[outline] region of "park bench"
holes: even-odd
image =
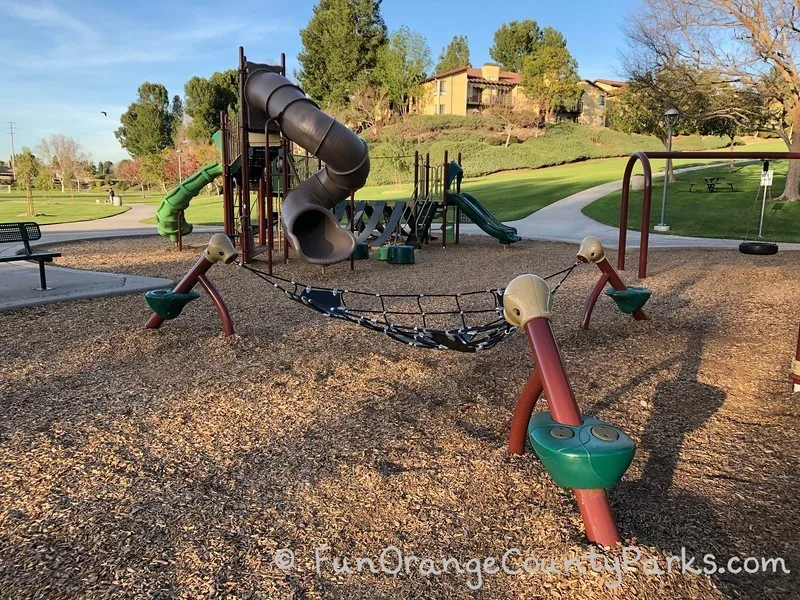
[[[44,262],[52,262],[53,258],[61,256],[61,253],[33,253],[29,242],[41,239],[41,231],[39,225],[34,222],[19,222],[17,223],[0,223],[0,244],[7,243],[15,243],[22,242],[24,245],[25,252],[11,256],[0,257],[0,263],[19,261],[33,261],[38,262],[41,290],[47,290]]]
[[[705,177],[704,180],[704,184],[707,188],[709,193],[717,191],[718,186],[722,185],[726,185],[730,187],[731,192],[735,191],[733,182],[725,182],[723,178],[715,177]],[[695,182],[690,182],[688,191],[692,192],[694,186],[702,184]]]

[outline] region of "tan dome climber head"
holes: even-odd
[[[541,277],[532,274],[518,275],[506,288],[503,296],[504,318],[515,327],[522,327],[529,321],[538,317],[550,318],[551,314],[550,304],[551,298],[551,291],[549,286]]]
[[[212,262],[217,262],[221,261],[225,264],[229,264],[237,258],[238,254],[227,235],[221,233],[217,233],[212,236],[206,249],[204,254],[206,259]]]
[[[605,258],[604,249],[602,244],[598,238],[594,236],[587,236],[582,241],[577,255],[577,259],[585,263],[598,263]]]

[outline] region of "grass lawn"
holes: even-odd
[[[678,235],[740,239],[753,237],[757,234],[761,203],[756,201],[760,183],[761,163],[751,163],[737,166],[735,172],[729,174],[727,166],[677,175],[678,182],[669,184],[665,221],[671,228],[670,233]],[[784,203],[781,210],[773,212],[771,208],[775,204],[767,203],[764,224],[764,237],[771,240],[793,242],[800,242],[800,203]],[[622,194],[618,192],[600,199],[586,207],[583,211],[587,216],[604,223],[617,226],[619,222],[619,208]],[[628,223],[629,229],[640,230],[643,192],[632,192],[630,201]],[[663,190],[663,179],[654,180],[650,223],[651,227],[660,221],[661,202]],[[772,196],[778,196],[783,191],[788,166],[785,160],[770,163],[775,173],[772,191]],[[724,184],[718,192],[708,193],[702,177],[719,176],[734,184],[733,192]],[[688,189],[691,182],[699,183],[690,194]]]
[[[522,218],[560,199],[588,188],[622,178],[628,157],[600,159],[526,171],[513,171],[464,180],[461,188],[477,198],[500,220],[509,221]],[[412,190],[412,184],[397,186],[366,187],[358,192],[357,199],[383,200],[408,198]],[[747,145],[747,150],[772,151],[786,151],[782,141],[774,140]],[[677,167],[720,161],[681,160],[674,163]],[[654,172],[662,171],[664,161],[653,161],[652,165]],[[641,172],[638,162],[634,173]]]
[[[502,221],[510,221],[522,218],[560,199],[593,186],[621,178],[628,158],[610,158],[593,160],[533,170],[513,171],[464,180],[462,189],[472,194]],[[193,200],[186,214],[187,221],[197,225],[222,225],[222,197],[199,196]],[[409,198],[413,189],[411,184],[398,185],[370,186],[360,189],[356,196],[357,200],[392,200]],[[749,145],[748,150],[779,151],[786,150],[781,141],[768,141]],[[684,160],[675,162],[676,167],[720,161]],[[663,169],[663,161],[653,161],[652,165],[655,172]],[[157,221],[153,217],[143,221],[152,225]],[[635,172],[641,172],[637,165]],[[251,203],[255,207],[255,197]]]
[[[61,195],[56,199],[55,195],[49,200],[40,197],[34,200],[34,209],[38,215],[32,217],[26,215],[27,206],[24,196],[13,198],[14,194],[10,194],[13,199],[6,199],[0,195],[0,222],[33,221],[40,224],[64,223],[93,220],[113,216],[127,211],[130,207],[124,206],[118,207],[96,202],[97,195],[89,198],[89,194],[76,195],[75,200],[71,200],[68,195]]]

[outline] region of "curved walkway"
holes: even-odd
[[[39,291],[38,268],[35,262],[0,263],[0,311],[68,300],[132,293],[172,286],[172,280],[142,277],[48,266],[46,270],[49,290]],[[578,243],[588,235],[596,235],[608,248],[615,248],[618,242],[619,228],[599,223],[580,212],[584,207],[598,199],[622,189],[622,180],[596,186],[569,196],[545,207],[525,218],[507,223],[515,228],[523,238],[538,240]],[[41,246],[82,240],[149,235],[158,235],[155,226],[140,223],[144,219],[153,215],[154,205],[132,203],[129,210],[116,216],[91,221],[42,226],[42,239],[34,245]],[[650,248],[736,248],[741,240],[735,239],[701,238],[671,235],[651,234],[649,240]],[[23,248],[22,244],[0,246],[0,256],[19,253]],[[640,233],[628,230],[628,248],[639,248]],[[483,233],[475,224],[462,224],[461,233]],[[680,173],[708,168],[728,163],[719,163],[675,170]],[[216,232],[220,227],[195,227],[195,232]],[[800,244],[782,243],[780,248],[800,250]],[[664,177],[662,172],[653,177]]]
[[[38,263],[20,261],[0,264],[0,312],[25,307],[71,300],[133,293],[173,286],[172,280],[82,270],[46,265],[48,290],[39,290]],[[42,239],[31,245],[35,247],[85,240],[158,234],[155,226],[139,223],[154,214],[155,204],[130,204],[130,210],[111,217],[90,221],[48,225],[41,226]],[[24,250],[23,243],[0,245],[0,256],[16,255]],[[196,227],[196,231],[214,230],[218,228]]]
[[[601,223],[588,217],[581,212],[584,207],[601,198],[620,190],[622,186],[622,179],[587,189],[555,202],[522,219],[505,223],[516,228],[521,237],[538,240],[571,242],[578,243],[585,237],[591,235],[598,237],[607,248],[617,248],[620,228]],[[649,248],[738,248],[741,239],[703,238],[650,233],[649,238]],[[626,248],[638,248],[640,241],[640,232],[628,229]],[[677,169],[676,174],[720,166],[728,163],[718,163]],[[482,233],[475,224],[462,224],[459,230],[463,233]],[[792,243],[780,243],[782,249],[800,249],[800,244]],[[663,177],[663,173],[656,173],[653,178]]]

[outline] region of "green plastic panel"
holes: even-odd
[[[369,244],[362,242],[357,242],[353,252],[353,258],[356,260],[363,260],[369,258]]]
[[[377,260],[387,261],[389,254],[389,247],[383,246],[376,249],[376,256]]]
[[[388,256],[388,262],[392,264],[414,264],[415,260],[414,247],[409,245],[398,245],[389,247]]]
[[[643,287],[634,287],[632,286],[622,291],[618,291],[611,288],[606,289],[605,293],[615,301],[620,311],[626,314],[631,314],[642,308],[648,301],[652,293],[650,289]]]
[[[161,289],[146,292],[145,298],[152,311],[167,321],[179,316],[186,304],[200,297],[199,293],[194,291],[183,293],[175,293],[171,290]]]
[[[549,413],[539,413],[530,420],[528,428],[528,438],[537,455],[558,486],[574,489],[603,489],[611,487],[619,482],[632,461],[636,450],[635,442],[623,432],[614,426],[595,418],[585,417],[583,425],[577,427],[559,423],[553,420]]]

